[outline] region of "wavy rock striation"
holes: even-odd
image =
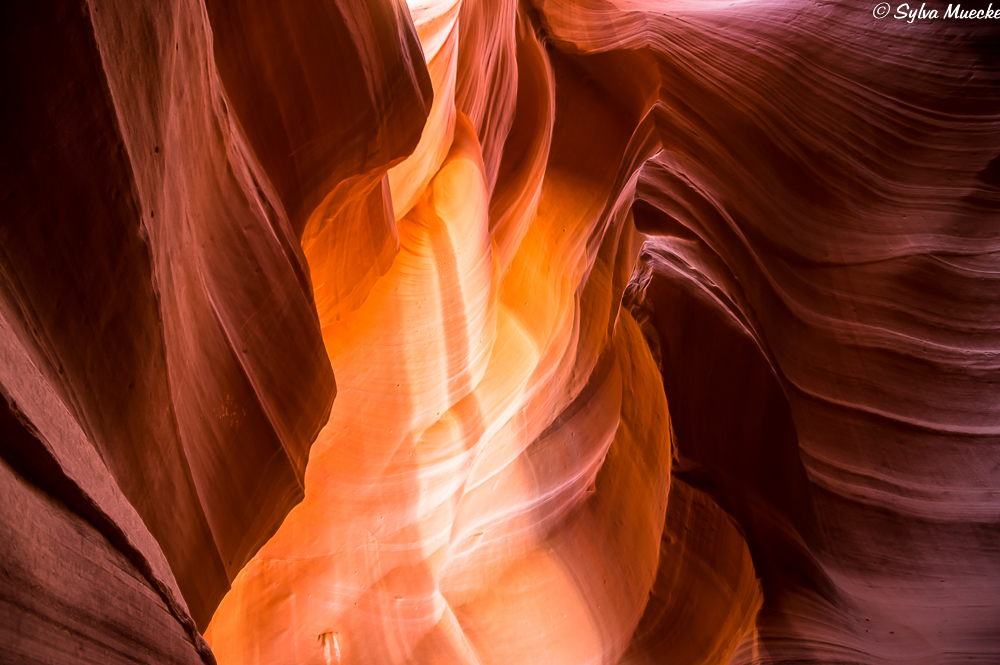
[[[554,134],[555,72],[529,18],[521,13],[516,24],[516,55],[524,84],[509,103],[522,114],[511,123],[494,178],[484,152],[497,128],[482,111],[476,127],[475,96],[469,92],[466,108],[450,111],[452,148],[409,210],[397,210],[398,251],[361,306],[338,318],[321,316],[324,338],[341,387],[328,424],[313,446],[306,476],[306,497],[238,578],[213,619],[207,637],[222,662],[578,662],[596,658],[618,659],[628,645],[653,582],[667,499],[671,450],[666,406],[658,373],[639,330],[618,304],[631,268],[631,223],[622,216],[611,233],[604,203],[613,186],[614,157],[626,145],[627,131],[591,86],[570,87],[567,101],[587,109],[580,122],[618,126],[596,153],[581,150],[571,133]],[[458,70],[459,17],[429,63],[438,105],[450,105]],[[427,52],[439,42],[414,13]],[[317,300],[328,297],[314,266]],[[391,195],[408,187],[390,173]],[[495,45],[498,59],[511,51],[502,40]],[[434,108],[424,132],[436,131]]]
[[[983,21],[878,19],[860,2],[753,3],[622,0],[312,0],[294,3],[96,0],[0,9],[5,60],[3,211],[0,227],[0,503],[0,660],[21,662],[420,663],[994,663],[1000,656],[1000,574],[996,259],[1000,237],[992,221],[1000,200],[1000,32]]]
[[[985,24],[876,22],[861,4],[720,7],[679,5],[667,11],[637,3],[596,5],[541,4],[553,36],[584,52],[643,47],[659,62],[660,88],[632,142],[634,152],[648,158],[639,173],[634,211],[637,228],[651,235],[633,285],[636,307],[662,354],[665,387],[677,429],[684,476],[709,490],[746,530],[766,599],[753,641],[735,662],[993,662],[999,653],[997,498],[995,296],[998,184],[997,30]]]

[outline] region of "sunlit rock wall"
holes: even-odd
[[[510,35],[463,66],[481,69],[486,61],[517,58],[498,85],[476,90],[480,77],[459,69],[462,31],[459,6],[413,7],[436,97],[416,152],[387,172],[393,210],[356,206],[353,192],[337,204],[391,223],[399,244],[387,268],[356,306],[336,291],[345,266],[325,259],[327,229],[338,222],[324,203],[309,220],[303,244],[310,264],[323,334],[340,389],[329,422],[311,449],[304,500],[238,577],[206,634],[221,662],[559,662],[616,661],[628,646],[654,581],[665,515],[672,450],[668,415],[658,369],[638,328],[619,303],[636,251],[634,232],[626,209],[613,209],[616,165],[627,142],[628,124],[592,85],[569,86],[560,100],[554,67],[527,13],[508,6]],[[552,130],[559,102],[580,107],[579,126],[561,134]],[[604,142],[581,147],[575,136],[580,127],[605,131]]]
[[[0,221],[0,662],[441,663],[995,663],[1000,656],[1000,480],[995,213],[1000,196],[1000,30],[983,21],[876,19],[872,7],[853,2],[667,2],[611,0],[315,0],[98,1],[4,6],[3,200]]]

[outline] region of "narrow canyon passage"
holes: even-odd
[[[55,0],[0,8],[5,91],[0,242],[0,663],[699,665],[997,663],[1000,655],[1000,21],[987,6],[927,6],[776,0]]]
[[[508,133],[505,145],[522,151],[521,173],[490,184],[475,126],[453,101],[459,36],[456,7],[441,6],[442,15],[416,13],[431,26],[454,14],[436,31],[416,25],[428,61],[435,101],[416,152],[389,170],[374,191],[388,192],[393,205],[368,208],[376,218],[362,227],[394,226],[398,248],[390,265],[351,310],[327,286],[348,281],[324,254],[337,208],[325,202],[311,215],[304,241],[327,351],[339,383],[330,419],[312,447],[305,477],[305,498],[236,579],[205,634],[220,662],[512,662],[576,663],[621,656],[642,612],[655,570],[667,496],[671,454],[669,420],[658,370],[630,313],[619,309],[622,285],[637,251],[631,220],[623,216],[601,241],[602,198],[606,196],[614,160],[593,158],[571,171],[545,167],[551,152],[573,153],[574,145],[551,134],[557,103],[551,64],[527,15],[518,15],[515,41],[533,85],[521,88],[516,104],[526,118]],[[584,89],[575,100],[596,108],[585,123],[613,122],[613,111]],[[623,131],[603,147],[599,157],[621,152]],[[436,156],[437,143],[451,139],[449,153]],[[412,180],[426,186],[414,195]]]

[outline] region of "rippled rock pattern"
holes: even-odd
[[[992,663],[1000,660],[1000,66],[1000,25],[984,19],[881,19],[860,2],[659,2],[652,0],[170,0],[9,3],[0,11],[5,59],[0,299],[0,661],[21,663],[458,664]]]

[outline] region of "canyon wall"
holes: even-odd
[[[861,2],[661,2],[630,0],[311,0],[296,3],[98,0],[4,7],[3,200],[0,235],[0,662],[439,663],[994,663],[1000,656],[1000,376],[997,353],[1000,162],[1000,30],[986,20],[881,18]]]

